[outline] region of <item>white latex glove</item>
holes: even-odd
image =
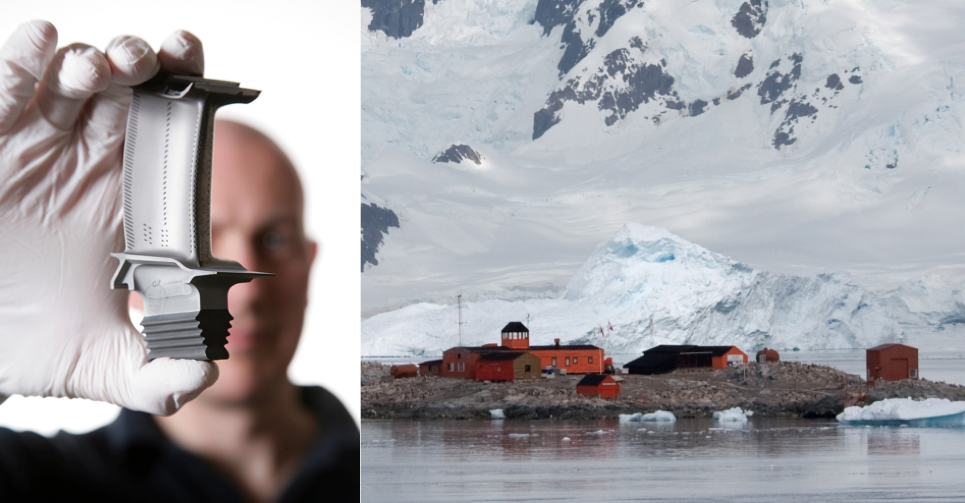
[[[89,398],[155,414],[169,415],[216,381],[219,369],[215,363],[161,358],[148,363],[143,339],[130,322],[127,307],[128,291],[110,289],[109,283],[118,262],[109,253],[123,250],[121,187],[123,149],[131,86],[148,80],[161,68],[174,73],[203,74],[203,53],[200,41],[188,32],[177,32],[167,39],[157,54],[143,40],[126,35],[112,40],[105,52],[77,43],[58,50],[55,26],[41,20],[22,24],[0,50],[0,394]]]

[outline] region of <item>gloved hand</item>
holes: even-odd
[[[128,291],[111,290],[109,284],[117,262],[109,253],[123,250],[121,187],[123,147],[132,86],[150,79],[160,68],[173,73],[202,75],[203,57],[201,42],[188,32],[175,32],[156,54],[144,40],[128,36],[115,37],[104,53],[80,43],[57,50],[57,32],[53,25],[40,20],[22,24],[0,50],[0,394],[89,398],[155,414],[169,415],[216,381],[219,369],[215,363],[161,358],[148,363],[143,338],[133,327],[127,313]]]

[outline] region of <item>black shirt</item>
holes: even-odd
[[[92,432],[78,435],[61,432],[51,439],[31,432],[16,432],[0,427],[0,501],[63,501],[96,498],[100,501],[115,501],[246,502],[240,490],[201,459],[177,446],[164,435],[149,414],[123,409],[115,422]],[[318,434],[298,472],[282,493],[279,502],[339,500],[340,492],[358,477],[360,435],[356,424],[344,407],[332,394],[320,387],[300,387],[301,400],[318,418]]]

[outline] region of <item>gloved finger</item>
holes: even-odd
[[[203,76],[204,70],[204,57],[202,43],[196,36],[185,30],[179,30],[168,37],[161,46],[158,55],[162,69],[167,72],[175,74]]]
[[[42,77],[56,51],[57,41],[57,32],[54,26],[47,21],[35,20],[20,25],[0,49],[0,134],[7,132],[18,119],[30,100],[34,95],[35,85]]]
[[[143,83],[155,75],[160,67],[159,59],[148,43],[137,37],[125,35],[114,38],[108,45],[105,51],[111,70],[113,83],[123,86],[132,86]]]
[[[36,99],[39,110],[50,123],[64,131],[73,128],[87,100],[95,93],[106,89],[111,82],[111,68],[105,56],[95,48],[82,44],[73,44],[57,51],[36,91]]]
[[[163,416],[171,415],[181,408],[187,402],[195,398],[204,390],[216,382],[219,375],[219,369],[216,363],[209,361],[200,361],[165,358],[156,359],[140,368],[133,377],[131,394],[122,405],[129,408]]]
[[[107,89],[95,95],[91,102],[91,111],[89,125],[85,130],[85,138],[104,144],[112,139],[119,140],[118,136],[123,132],[126,122],[132,94],[130,87],[145,82],[154,76],[160,68],[160,63],[156,54],[147,42],[137,37],[124,35],[117,37],[108,44],[105,53],[111,69],[112,83]]]

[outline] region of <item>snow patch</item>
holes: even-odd
[[[498,420],[505,419],[505,415],[503,409],[494,409],[490,410],[491,419],[496,420]]]

